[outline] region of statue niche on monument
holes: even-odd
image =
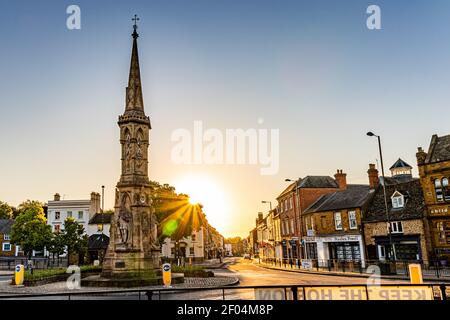
[[[133,147],[131,141],[131,135],[127,129],[125,134],[126,138],[125,157],[125,164],[124,166],[125,172],[129,172],[131,171],[131,167],[133,151]]]
[[[132,227],[133,221],[132,223],[131,203],[129,195],[126,193],[123,194],[118,216],[117,223],[118,236],[117,239],[117,244],[124,246],[128,248],[130,243],[132,243]]]

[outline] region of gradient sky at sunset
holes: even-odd
[[[366,184],[368,163],[377,160],[377,142],[364,134],[370,130],[382,135],[386,167],[400,157],[415,167],[415,153],[419,145],[427,148],[432,134],[450,134],[450,1],[372,1],[350,0],[332,1],[216,0],[86,1],[0,1],[0,199],[15,205],[26,199],[49,200],[56,191],[67,199],[87,198],[92,190],[100,192],[102,183],[106,186],[106,208],[113,207],[114,187],[120,176],[120,152],[117,116],[123,112],[131,46],[132,15],[139,14],[139,46],[145,108],[152,121],[150,156],[150,179],[181,186],[188,179],[208,180],[219,191],[226,210],[206,212],[211,223],[226,236],[247,236],[258,212],[269,209],[260,200],[273,201],[286,185],[283,179],[315,175],[333,175],[338,167],[348,173],[348,181]],[[178,128],[193,129],[194,120],[201,120],[206,128],[274,128],[280,130],[280,171],[274,176],[260,176],[260,165],[174,165],[171,160],[171,133]],[[371,31],[366,28],[366,9],[369,4],[378,4],[382,11],[382,31]],[[70,31],[66,27],[66,6],[76,4],[81,7],[82,29]]]

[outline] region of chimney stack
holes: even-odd
[[[54,196],[54,201],[60,201],[60,194],[59,193],[55,193]]]
[[[427,154],[423,149],[422,147],[418,147],[418,152],[416,153],[417,163],[419,166],[424,164],[427,156]]]
[[[347,183],[346,176],[347,174],[342,172],[344,171],[338,169],[336,174],[334,175],[335,179],[339,186],[339,189],[343,190],[347,189]]]
[[[369,168],[367,172],[368,174],[369,179],[369,183],[370,189],[375,189],[379,184],[379,178],[378,171],[375,167],[375,164],[369,164]]]

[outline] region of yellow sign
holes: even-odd
[[[410,280],[411,284],[423,284],[423,282],[421,266],[420,264],[409,264],[409,268]]]
[[[369,286],[368,291],[370,300],[434,300],[433,290],[432,286],[411,286]]]
[[[313,287],[297,287],[297,299],[300,300],[434,300],[433,290],[432,286],[400,286],[385,285],[381,286],[335,286]],[[293,300],[294,296],[290,288],[262,288],[260,289],[255,289],[255,300]]]
[[[288,288],[286,290],[283,288],[255,288],[255,300],[293,300],[293,295],[292,291]]]
[[[333,287],[305,287],[303,292],[303,288],[298,288],[298,300],[367,300],[366,288],[361,286],[347,287]]]
[[[24,279],[24,266],[22,265],[16,265],[15,272],[15,278],[14,278],[16,286],[23,285]]]
[[[162,267],[162,272],[163,282],[164,286],[169,287],[171,286],[171,265],[168,263],[164,263]]]

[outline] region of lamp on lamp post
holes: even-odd
[[[375,134],[372,132],[367,132],[367,136],[372,137],[377,137],[378,141],[379,152],[381,165],[382,173],[382,179],[383,179],[382,183],[384,196],[385,210],[388,227],[388,230],[389,242],[392,249],[393,258],[394,262],[396,259],[396,255],[395,246],[392,240],[391,224],[387,200],[386,189],[386,184],[384,170],[384,166],[382,153],[381,140],[380,136]]]

